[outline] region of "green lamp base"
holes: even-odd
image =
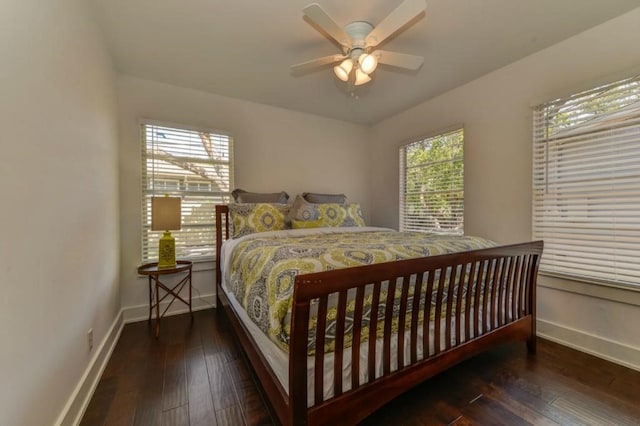
[[[175,246],[175,240],[169,231],[164,231],[163,235],[159,241],[159,249],[158,268],[172,268],[176,267]]]

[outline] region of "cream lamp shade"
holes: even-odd
[[[349,78],[349,74],[350,74],[353,67],[353,61],[350,59],[345,59],[339,66],[335,66],[334,68],[334,72],[337,77],[341,80],[346,82]]]
[[[370,81],[371,81],[371,77],[358,68],[356,71],[355,76],[355,80],[354,84],[357,86],[364,84]]]
[[[152,218],[151,229],[164,231],[171,230],[179,230],[181,227],[181,199],[176,197],[152,197]]]
[[[359,64],[362,71],[367,74],[370,74],[376,69],[378,61],[376,56],[373,54],[362,54],[358,59]]]

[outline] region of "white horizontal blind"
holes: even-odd
[[[142,123],[142,262],[158,260],[158,240],[163,232],[151,230],[151,197],[166,195],[180,197],[182,222],[180,230],[172,231],[176,244],[176,257],[183,259],[211,259],[215,253],[215,204],[229,202],[231,189],[233,185],[232,139],[228,134],[175,127],[153,123]]]
[[[433,232],[458,235],[463,234],[464,193],[464,174],[463,155],[464,135],[463,128],[414,142],[400,148],[400,230],[405,231]]]
[[[543,104],[535,108],[533,128],[533,238],[545,240],[545,248],[540,267],[542,271],[591,281],[640,286],[640,77],[635,77]]]

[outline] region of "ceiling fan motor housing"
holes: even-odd
[[[351,50],[357,49],[364,50],[366,47],[365,37],[374,29],[373,25],[367,22],[363,21],[357,21],[346,25],[344,28],[344,30],[350,37],[352,41],[351,46]]]

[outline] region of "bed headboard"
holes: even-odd
[[[215,210],[216,243],[216,284],[221,285],[221,268],[220,264],[221,260],[220,256],[223,239],[223,234],[226,241],[229,237],[229,209],[227,205],[215,205]]]

